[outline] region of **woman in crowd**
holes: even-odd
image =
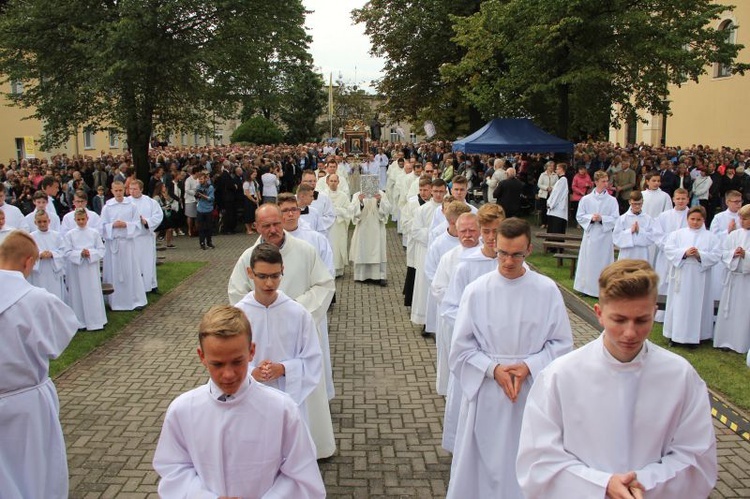
[[[259,190],[257,179],[258,170],[255,168],[251,168],[250,170],[245,172],[245,179],[242,186],[244,195],[243,220],[248,235],[255,233],[254,227],[255,219],[255,211],[260,203]]]
[[[548,223],[547,214],[547,199],[558,179],[558,177],[555,171],[555,163],[552,161],[548,161],[545,165],[545,170],[539,176],[537,183],[538,190],[536,197],[537,205],[540,215],[541,227],[542,229],[546,228]]]
[[[175,222],[176,212],[179,208],[179,204],[177,200],[172,198],[169,193],[166,185],[161,182],[154,183],[154,191],[156,194],[152,198],[157,201],[163,212],[163,217],[162,221],[155,231],[159,233],[164,233],[165,240],[167,248],[174,248],[173,239],[173,230],[175,227]]]

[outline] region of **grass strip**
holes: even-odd
[[[108,323],[103,330],[91,332],[83,331],[78,332],[66,349],[58,358],[50,362],[50,376],[54,378],[76,362],[115,336],[129,323],[143,311],[112,311],[108,309],[107,314]],[[206,264],[206,262],[166,262],[156,268],[160,294],[147,294],[149,306],[157,302],[163,296]]]
[[[649,339],[654,343],[667,349],[683,357],[689,361],[711,389],[717,392],[733,404],[746,411],[750,411],[750,369],[746,367],[745,356],[734,352],[726,352],[715,348],[710,344],[702,344],[693,351],[683,347],[669,347],[667,338],[663,336],[662,324],[654,323]],[[594,298],[584,296],[573,290],[573,281],[570,277],[570,261],[565,261],[562,267],[557,267],[557,261],[552,255],[544,255],[539,252],[535,252],[527,258],[528,262],[533,265],[542,273],[548,276],[586,302],[592,307],[598,301]]]

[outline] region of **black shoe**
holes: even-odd
[[[212,242],[208,242],[207,245],[209,248],[214,249],[215,249],[215,247]]]
[[[201,243],[200,246],[202,250],[206,250],[207,249],[205,244],[203,243]]]
[[[379,281],[379,285],[382,287],[386,287],[387,285],[387,281],[386,279],[382,279]]]
[[[149,293],[158,295],[161,294],[158,288],[157,286],[157,288],[153,288]]]

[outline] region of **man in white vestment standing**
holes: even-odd
[[[322,233],[327,237],[330,229],[335,221],[336,217],[332,202],[329,196],[322,192],[314,191],[313,196],[313,200],[311,206],[317,210],[319,215],[318,226],[314,228]],[[308,185],[314,190],[318,179],[315,171],[311,170],[303,170],[301,180],[301,185]]]
[[[703,498],[709,495],[717,480],[716,443],[706,385],[686,360],[648,341],[656,308],[658,277],[646,261],[638,260],[621,260],[604,269],[599,279],[599,302],[594,308],[604,331],[599,338],[552,363],[537,378],[528,397],[524,414],[517,461],[518,481],[526,497],[602,497],[617,498],[650,497],[663,499]]]
[[[404,234],[403,241],[406,248],[406,272],[403,291],[404,299],[404,306],[411,307],[412,303],[416,273],[416,264],[417,248],[424,252],[423,245],[412,242],[412,235],[413,219],[420,207],[429,202],[431,198],[431,185],[432,181],[428,176],[424,176],[418,180],[419,189],[418,194],[408,201],[401,211],[399,221],[402,225],[403,233]]]
[[[26,281],[38,257],[39,250],[29,234],[19,229],[7,234],[0,247],[0,286],[5,292],[0,295],[0,328],[3,338],[3,346],[0,350],[0,455],[0,496],[12,498],[39,498],[66,499],[68,495],[68,473],[65,444],[59,418],[59,402],[53,382],[48,376],[50,359],[57,358],[66,348],[78,329],[79,324],[74,312],[58,298],[45,290],[31,285]]]
[[[352,221],[355,227],[352,237],[349,254],[353,267],[353,276],[355,281],[376,281],[382,286],[387,286],[387,253],[386,226],[390,212],[391,206],[385,191],[379,190],[373,197],[367,197],[363,192],[356,192],[352,197],[351,203]]]
[[[351,209],[350,200],[348,194],[339,190],[340,175],[336,174],[329,174],[327,178],[328,195],[331,199],[336,215],[336,220],[329,232],[329,239],[331,243],[333,254],[335,277],[343,276],[345,268],[348,263],[348,231],[351,220]]]
[[[102,211],[101,218],[101,230],[105,245],[105,256],[103,266],[103,281],[113,284],[114,292],[107,297],[111,310],[131,310],[144,307],[147,303],[146,293],[143,282],[140,263],[135,248],[135,238],[141,222],[139,211],[130,200],[124,197],[125,189],[123,182],[116,181],[112,183],[111,190],[114,197],[107,201]]]
[[[140,223],[136,229],[135,244],[136,254],[141,266],[141,272],[146,292],[156,291],[158,287],[156,271],[156,237],[155,230],[161,223],[163,219],[163,212],[157,201],[150,197],[143,195],[143,183],[139,180],[135,180],[130,183],[130,201],[138,210],[140,217]]]
[[[162,431],[153,459],[154,468],[161,478],[158,488],[159,496],[164,499],[194,497],[272,497],[325,498],[325,488],[316,462],[314,446],[295,401],[287,394],[259,383],[248,375],[249,364],[253,359],[255,348],[249,321],[241,310],[220,304],[211,308],[199,324],[199,359],[209,372],[211,378],[207,384],[182,394],[171,403],[165,415]]]
[[[527,221],[512,217],[500,223],[496,244],[498,269],[482,276],[467,287],[461,299],[449,359],[450,368],[462,390],[463,395],[447,498],[485,498],[524,499],[516,478],[516,456],[525,402],[533,381],[552,360],[570,351],[573,344],[571,328],[561,293],[554,281],[525,267],[524,261],[531,251],[531,230]]]
[[[285,232],[312,245],[315,249],[331,275],[334,275],[333,254],[331,246],[328,240],[325,236],[311,228],[305,221],[301,219],[301,211],[298,205],[298,201],[294,194],[288,193],[280,193],[277,199],[277,203],[282,213],[283,227]]]

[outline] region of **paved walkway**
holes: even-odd
[[[444,497],[449,475],[450,457],[440,447],[443,400],[434,391],[434,340],[424,340],[410,323],[400,295],[404,274],[404,253],[390,228],[388,288],[352,282],[350,273],[337,281],[337,301],[331,312],[330,335],[337,396],[330,404],[338,446],[337,455],[320,465],[330,497]],[[253,241],[245,235],[216,237],[217,250],[202,252],[195,239],[176,238],[177,249],[165,253],[170,260],[211,260],[208,265],[134,320],[118,337],[56,379],[61,405],[61,418],[67,445],[71,479],[70,492],[73,498],[130,498],[155,497],[157,478],[150,465],[166,407],[175,396],[206,381],[207,376],[196,355],[198,320],[211,305],[226,302],[226,282],[237,257]],[[711,498],[750,497],[750,444],[718,423],[720,481]],[[596,337],[598,333],[576,316],[570,316],[577,345]]]

